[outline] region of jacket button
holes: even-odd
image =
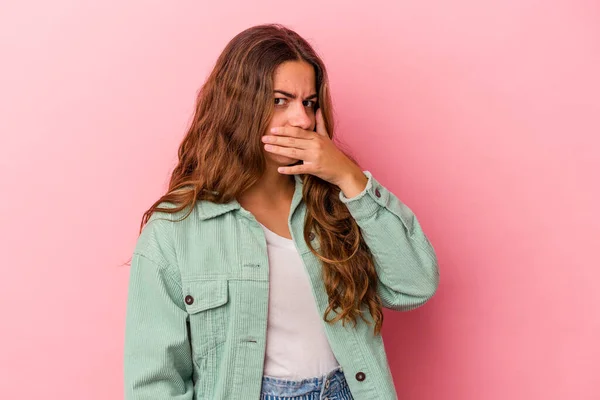
[[[375,190],[375,194],[379,199],[381,196],[380,192],[378,188],[376,188]]]
[[[309,240],[312,241],[314,240],[315,236],[316,235],[312,232],[310,232],[309,235]]]
[[[189,305],[190,305],[194,302],[194,298],[190,295],[187,295],[185,298],[185,303]]]
[[[355,376],[356,380],[361,381],[361,382],[365,380],[366,376],[364,372],[358,372]]]

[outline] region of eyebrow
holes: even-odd
[[[286,92],[282,90],[274,90],[275,93],[279,93],[287,97],[294,99],[298,98],[297,97],[296,95]],[[313,94],[304,99],[304,100],[308,100],[313,99],[318,97],[317,93]]]

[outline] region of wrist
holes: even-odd
[[[349,172],[340,182],[338,185],[343,193],[345,197],[349,199],[361,193],[365,188],[368,182],[368,177],[364,174],[360,168],[356,167]]]

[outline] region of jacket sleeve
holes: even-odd
[[[384,307],[400,311],[407,311],[421,306],[433,296],[439,284],[439,270],[436,256],[433,248],[412,211],[393,194],[378,182],[369,171],[362,171],[368,179],[366,187],[361,193],[349,199],[340,191],[339,199],[344,203],[359,226],[363,237],[373,256],[376,270],[379,278],[378,291]]]
[[[192,379],[193,367],[187,327],[187,315],[185,308],[179,273],[166,259],[161,248],[165,248],[165,236],[160,234],[158,221],[151,220],[145,227],[139,238],[132,258],[126,312],[124,356],[124,374],[125,400],[191,400],[193,396],[193,384]]]

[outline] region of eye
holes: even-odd
[[[281,106],[286,104],[284,103],[288,100],[285,98],[275,98],[274,100],[274,104],[277,106]]]
[[[305,107],[315,108],[316,101],[310,100],[304,100],[303,103]]]

